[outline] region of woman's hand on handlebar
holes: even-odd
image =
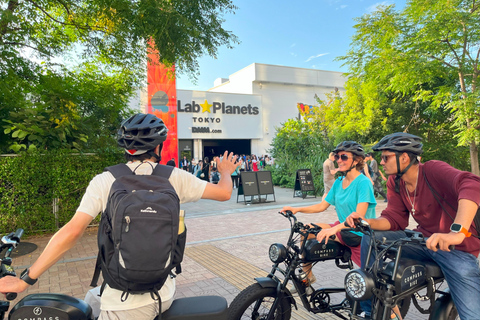
[[[450,251],[451,246],[458,245],[464,241],[465,237],[464,233],[454,233],[434,233],[427,239],[426,244],[427,248],[435,252],[439,250],[446,251]]]
[[[286,206],[282,208],[281,212],[286,213],[286,211],[290,211],[293,213],[291,214],[296,214],[298,212],[298,208],[290,207],[291,206]]]
[[[317,235],[316,237],[317,241],[321,242],[323,241],[328,242],[328,240],[331,236],[335,236],[335,235],[337,232],[336,228],[323,228]]]
[[[6,276],[2,278],[0,278],[0,292],[4,294],[9,293],[19,293],[25,291],[29,286],[26,282],[17,277],[10,276]]]

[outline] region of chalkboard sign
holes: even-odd
[[[245,196],[249,196],[258,195],[259,193],[258,185],[257,180],[256,173],[254,172],[240,172],[243,189],[243,193]]]
[[[261,195],[265,195],[272,194],[274,195],[274,200],[275,202],[274,188],[273,186],[271,172],[269,171],[261,171],[255,172],[240,172],[240,184],[237,193],[237,204],[239,201],[239,196],[243,194],[245,204],[247,204],[247,200],[246,197],[250,197],[249,203],[254,203],[267,202],[267,198],[262,198]]]
[[[270,171],[258,171],[257,174],[257,178],[259,189],[259,194],[262,195],[274,194],[274,189],[272,181],[272,176]],[[275,195],[274,198],[275,200]]]
[[[296,174],[296,178],[294,192],[294,197],[300,197],[306,198],[308,192],[313,192],[314,196],[316,197],[315,193],[315,189],[313,181],[313,177],[310,169],[299,169]]]

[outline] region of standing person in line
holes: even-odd
[[[205,157],[203,161],[202,172],[201,170],[200,179],[201,179],[208,182],[210,178],[210,171],[211,167],[209,158],[207,157]]]
[[[106,208],[110,189],[115,180],[114,176],[107,170],[92,179],[75,214],[70,221],[53,236],[43,252],[30,268],[26,269],[22,274],[22,278],[8,276],[0,279],[0,293],[6,293],[10,292],[17,293],[22,292],[35,283],[40,276],[61,259],[63,255],[75,245],[82,236],[85,230],[96,216]],[[163,143],[166,139],[168,130],[162,120],[151,114],[137,114],[124,121],[117,132],[117,141],[119,146],[124,149],[128,167],[138,175],[150,175],[159,162]],[[232,191],[231,173],[240,165],[232,155],[225,152],[223,161],[219,163],[218,168],[225,178],[221,178],[218,184],[213,184],[197,179],[189,173],[174,167],[168,180],[175,190],[181,203],[195,202],[201,199],[210,199],[220,201],[226,201],[230,199]],[[114,289],[106,285],[101,297],[101,311],[99,320],[116,320],[121,319],[152,320],[158,315],[159,309],[158,299],[149,293],[123,295],[123,291]],[[174,299],[175,289],[175,279],[169,277],[159,292],[162,303],[162,312],[168,310]]]
[[[323,164],[324,184],[324,193],[322,197],[322,201],[323,201],[332,187],[335,181],[335,174],[339,169],[335,167],[334,161],[335,159],[335,154],[334,152],[330,152],[329,157],[325,160]]]
[[[258,162],[257,157],[256,155],[252,155],[252,171],[257,172],[255,171],[259,171],[258,166]]]
[[[366,156],[366,161],[370,161],[370,169],[371,167],[373,173],[372,177],[374,190],[378,193],[384,198],[384,202],[387,202],[387,196],[383,188],[382,183],[380,179],[387,180],[385,176],[383,174],[379,169],[377,161],[373,158],[373,154],[371,153],[367,153]]]
[[[240,172],[242,172],[246,171],[246,157],[245,155],[241,155],[241,159],[243,160],[241,165],[240,168]]]
[[[246,156],[245,165],[245,171],[252,171],[252,166],[251,168],[252,163],[251,159],[249,155]]]
[[[219,173],[216,167],[213,167],[211,170],[210,182],[214,184],[217,184],[219,182],[220,178],[221,175]]]
[[[180,163],[180,168],[186,171],[188,171],[189,162],[186,156],[184,156]]]
[[[233,188],[235,189],[239,187],[240,169],[240,167],[237,167],[235,171],[233,172],[231,176],[232,180]],[[238,160],[238,155],[236,155],[236,156]]]
[[[387,184],[388,205],[379,218],[366,220],[375,231],[375,237],[379,239],[392,240],[406,237],[405,230],[409,224],[410,215],[415,219],[415,230],[420,232],[427,238],[426,245],[409,245],[402,248],[402,258],[412,258],[437,264],[443,272],[461,320],[480,319],[480,273],[478,257],[480,251],[479,226],[473,223],[480,201],[480,177],[468,172],[458,170],[444,162],[433,160],[420,164],[417,157],[424,152],[420,137],[408,133],[398,132],[384,137],[371,149],[382,152],[381,164],[389,177]],[[369,247],[369,236],[364,236],[361,243],[362,268],[367,267],[364,265]],[[361,302],[362,309],[368,316],[371,310],[371,300]],[[358,213],[352,213],[346,220],[351,226],[359,217]],[[455,245],[453,250],[448,246]],[[375,262],[375,257],[370,262]]]
[[[194,158],[192,158],[189,165],[189,169],[188,171],[193,174],[195,166],[196,166],[196,162]]]
[[[203,161],[201,160],[199,160],[193,169],[193,175],[194,175],[198,178],[200,178],[200,174],[202,173]]]
[[[362,237],[362,233],[345,230],[345,220],[352,212],[356,212],[359,216],[367,218],[375,218],[375,213],[376,201],[373,192],[373,187],[368,178],[360,172],[364,165],[364,150],[362,146],[354,141],[344,141],[337,146],[334,151],[334,158],[338,164],[338,171],[342,172],[342,177],[338,178],[334,183],[326,198],[319,203],[310,206],[297,208],[286,206],[282,208],[282,212],[289,210],[294,214],[300,212],[309,214],[314,213],[323,212],[332,205],[335,206],[338,221],[329,224],[323,223],[315,223],[322,228],[321,232],[317,234],[316,238],[319,242],[328,241],[329,236],[336,235],[335,240],[351,248],[353,262],[360,266],[360,244]],[[312,265],[310,263],[303,265],[303,269],[307,275],[310,284],[316,280],[312,272]],[[311,239],[316,236],[310,235]]]

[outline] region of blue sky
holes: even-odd
[[[371,12],[379,5],[395,4],[397,9],[402,9],[405,4],[405,0],[376,1],[372,0],[304,0],[291,1],[279,0],[234,0],[234,4],[238,7],[236,13],[225,16],[224,28],[237,35],[241,43],[230,49],[223,47],[219,48],[217,59],[206,56],[199,59],[200,72],[196,85],[192,82],[188,75],[181,74],[177,76],[177,89],[205,91],[212,87],[216,78],[227,78],[231,74],[253,63],[259,63],[325,70],[347,72],[346,68],[341,66],[341,62],[333,60],[337,57],[344,55],[348,50],[354,30],[355,18]]]

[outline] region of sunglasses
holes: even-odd
[[[395,154],[390,154],[386,155],[382,155],[380,156],[384,163],[386,163],[391,156],[395,156]]]
[[[338,161],[340,158],[342,161],[346,161],[351,158],[353,157],[351,157],[346,154],[338,155],[337,153],[335,156],[334,154],[335,161]]]

